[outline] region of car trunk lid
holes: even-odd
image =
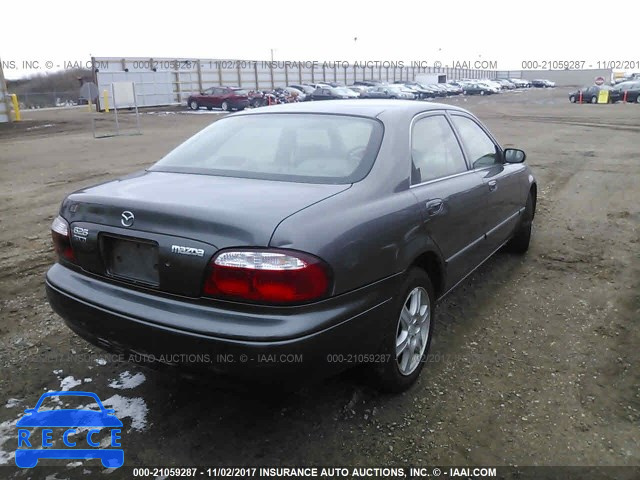
[[[274,230],[282,220],[308,206],[348,189],[350,185],[313,184],[162,172],[145,172],[78,191],[69,196],[63,205],[61,213],[70,224],[71,241],[79,264],[85,270],[121,281],[188,296],[199,296],[204,276],[210,259],[218,249],[242,246],[267,247]]]

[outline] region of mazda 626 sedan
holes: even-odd
[[[51,307],[82,337],[104,349],[184,368],[204,366],[223,377],[243,380],[271,378],[286,383],[301,373],[314,377],[363,363],[381,390],[401,391],[417,381],[434,331],[436,303],[501,247],[522,254],[528,248],[536,204],[537,185],[521,150],[502,147],[473,114],[454,106],[395,100],[364,100],[356,102],[328,101],[282,105],[230,115],[213,123],[144,171],[72,193],[64,199],[51,231],[59,260],[47,273],[46,284]]]

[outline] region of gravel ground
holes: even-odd
[[[23,124],[0,127],[0,248],[0,464],[12,465],[16,439],[15,420],[46,390],[70,389],[95,391],[124,422],[125,465],[293,465],[302,464],[387,465],[640,465],[640,284],[640,165],[638,161],[640,105],[571,105],[564,89],[507,93],[489,98],[450,99],[445,101],[466,107],[486,123],[505,146],[523,147],[539,183],[539,200],[531,249],[525,257],[497,254],[441,303],[429,362],[415,388],[399,396],[375,393],[350,372],[281,396],[262,391],[230,391],[218,388],[215,379],[188,381],[166,373],[147,371],[100,353],[70,332],[50,309],[44,296],[43,275],[54,260],[48,228],[65,193],[143,168],[221,115],[214,112],[190,114],[178,109],[142,112],[142,135],[93,139],[90,114],[84,109],[25,112]],[[76,478],[93,462],[57,462],[56,478]],[[4,467],[0,476],[26,477],[26,472]],[[104,117],[97,122],[100,133],[110,128]],[[131,127],[131,116],[123,115],[121,121]]]

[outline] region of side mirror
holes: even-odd
[[[526,155],[523,150],[511,148],[504,149],[504,159],[505,163],[511,163],[515,164],[517,163],[521,163],[525,161]]]

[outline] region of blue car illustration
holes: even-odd
[[[96,393],[73,391],[44,392],[33,409],[26,409],[25,414],[16,424],[17,428],[34,427],[68,427],[72,434],[75,427],[95,427],[97,432],[102,428],[117,428],[123,426],[122,422],[114,415],[114,410],[105,408]],[[15,453],[15,462],[18,467],[29,468],[35,467],[39,459],[43,458],[56,459],[82,459],[99,458],[105,468],[116,468],[122,466],[124,462],[124,453],[122,449],[112,448],[67,448],[61,449],[45,448],[45,436],[43,432],[42,448],[19,448],[24,445],[31,446],[28,437],[28,432],[19,430],[19,436],[18,447]],[[100,411],[85,409],[62,409],[42,411],[38,411],[44,400],[50,397],[61,397],[64,396],[91,397],[99,407]],[[121,446],[114,438],[119,439],[119,430],[111,430],[112,438],[111,446]],[[65,445],[74,446],[68,442],[67,431],[63,437]],[[87,442],[93,445],[90,430],[87,436]],[[96,447],[101,446],[95,442]]]

